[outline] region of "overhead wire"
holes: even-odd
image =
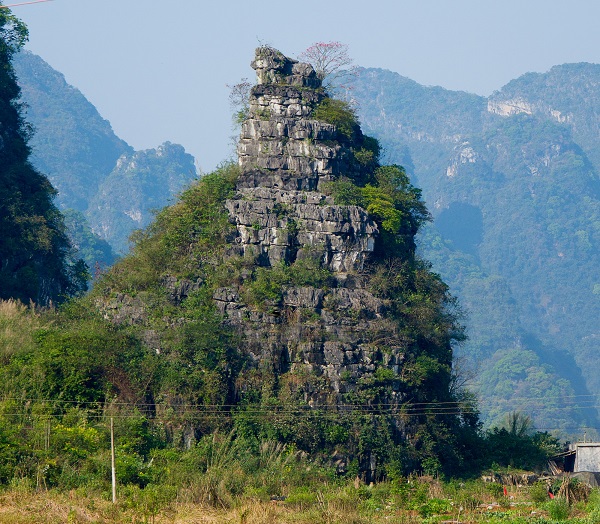
[[[71,404],[76,404],[80,405],[91,404],[97,405],[98,403],[115,405],[132,406],[155,406],[160,404],[160,401],[152,402],[128,402],[113,400],[91,401],[26,397],[2,396],[0,401],[43,402],[47,402]],[[578,394],[574,395],[566,395],[539,397],[529,397],[525,396],[517,397],[512,397],[508,399],[501,399],[502,401],[511,402],[542,401],[548,402],[587,398],[589,402],[600,402],[600,395],[594,394]],[[453,401],[428,401],[420,402],[404,401],[405,404],[413,406],[470,405],[470,401],[457,400]],[[216,404],[182,403],[172,403],[171,406],[186,407],[206,406],[211,407],[215,406],[229,408],[239,407],[239,404]],[[368,404],[352,403],[325,403],[318,406],[359,406]],[[388,402],[386,403],[377,403],[381,406],[398,406],[397,402]],[[491,399],[477,399],[476,404],[487,403],[491,403]]]
[[[0,397],[0,401],[5,402],[68,404],[82,406],[90,405],[94,406],[110,404],[115,407],[133,407],[140,408],[162,406],[166,406],[179,409],[208,409],[213,408],[223,410],[228,410],[240,407],[240,404],[221,404],[187,403],[172,402],[168,403],[154,402],[129,402],[105,400],[97,401],[74,400],[22,397],[10,397]],[[492,404],[491,400],[486,399],[471,402],[467,400],[414,402],[409,401],[378,403],[374,404],[364,403],[323,403],[315,405],[303,405],[305,409],[352,408],[367,407],[371,408],[392,407],[401,406],[405,409],[426,409],[431,408],[448,409],[454,407],[463,407],[478,406],[482,404]],[[546,405],[535,408],[547,409],[599,408],[599,395],[572,395],[570,396],[548,397],[516,397],[501,400],[507,402],[524,404],[539,401],[543,401]],[[553,402],[560,402],[561,405],[548,405]]]
[[[167,419],[158,411],[153,418],[157,422],[162,423],[189,417],[197,417],[207,423],[227,421],[234,417],[246,417],[256,420],[263,420],[281,422],[292,419],[297,420],[316,418],[334,421],[340,421],[352,416],[365,416],[371,418],[396,417],[407,419],[415,417],[460,416],[471,414],[478,414],[477,410],[441,410],[430,409],[429,411],[409,412],[396,408],[361,410],[320,411],[316,408],[287,408],[277,409],[273,406],[263,406],[244,410],[218,409],[199,410],[199,409],[176,411]],[[145,415],[139,412],[109,411],[104,410],[100,412],[86,412],[86,418],[90,420],[104,420],[112,417],[118,420],[138,418]],[[596,431],[600,429],[592,426],[563,426],[561,427],[536,427],[535,431],[564,432],[574,434],[589,431]],[[0,417],[22,417],[26,419],[48,420],[54,416],[48,413],[34,413],[27,411],[4,412],[0,411]],[[110,407],[110,404],[95,405],[98,409]],[[126,404],[130,408],[135,408],[135,404]]]
[[[156,413],[160,415],[170,410],[173,415],[249,415],[269,413],[275,415],[289,415],[311,417],[318,413],[336,415],[361,414],[396,415],[403,416],[446,415],[455,416],[480,413],[478,407],[471,403],[441,403],[397,404],[393,403],[371,404],[331,404],[286,406],[268,405],[264,406],[258,405],[246,406],[242,405],[176,404],[148,404],[97,402],[84,402],[42,399],[12,399],[13,402],[20,404],[23,410],[19,410],[19,414],[30,414],[25,405],[29,404],[33,406],[45,405],[51,408],[75,406],[90,410],[133,410]],[[528,411],[533,412],[548,411],[552,412],[569,410],[594,409],[600,408],[599,404],[583,406],[576,405],[558,406],[528,406]]]
[[[47,2],[54,1],[52,0],[29,0],[31,1],[17,3],[13,4],[4,5],[0,5],[0,8],[9,8],[27,5]]]

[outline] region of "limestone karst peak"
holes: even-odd
[[[290,190],[317,190],[320,184],[331,181],[341,176],[353,176],[352,147],[359,146],[340,139],[340,132],[333,124],[315,118],[315,112],[322,102],[328,99],[311,65],[300,63],[286,57],[280,52],[269,47],[261,47],[256,50],[256,56],[251,66],[257,71],[257,84],[250,91],[248,118],[243,122],[237,151],[242,172],[239,183],[239,187],[267,187]]]
[[[123,284],[98,287],[103,312],[116,322],[136,324],[150,347],[173,362],[190,377],[190,400],[215,406],[226,404],[231,415],[244,417],[266,407],[276,415],[292,415],[284,427],[279,421],[244,419],[264,435],[263,428],[281,426],[292,443],[299,434],[298,448],[330,455],[335,451],[341,473],[354,459],[367,480],[375,478],[388,456],[386,444],[377,456],[361,435],[382,433],[382,441],[403,450],[424,427],[425,417],[404,417],[406,403],[450,402],[451,343],[463,333],[444,306],[451,300],[442,284],[415,255],[414,235],[427,214],[418,192],[400,166],[380,166],[378,142],[362,134],[353,109],[343,101],[331,98],[314,80],[314,71],[271,48],[260,48],[253,63],[260,80],[249,92],[248,111],[242,126],[238,149],[240,166],[227,164],[203,178],[183,194],[180,202],[163,212],[129,258],[114,273]],[[313,431],[311,418],[324,412],[342,417],[336,423],[344,438],[328,441],[319,417]],[[440,434],[451,434],[461,420],[447,416]],[[140,268],[143,273],[139,284],[124,273]],[[170,317],[155,323],[164,310]],[[158,315],[149,309],[157,304]]]
[[[238,149],[241,172],[237,186],[243,197],[229,201],[227,207],[238,229],[240,249],[245,256],[256,256],[261,264],[272,266],[281,262],[291,263],[305,252],[318,249],[327,267],[338,273],[361,269],[374,246],[378,228],[364,210],[356,206],[335,206],[332,199],[320,191],[324,182],[331,182],[342,176],[353,176],[353,148],[360,146],[347,140],[342,141],[335,125],[316,119],[314,115],[316,108],[327,98],[311,65],[296,62],[269,46],[256,49],[256,57],[251,65],[257,70],[258,83],[250,92],[248,118],[243,122]]]
[[[286,84],[296,86],[310,87],[315,89],[321,87],[321,81],[317,76],[312,66],[306,63],[302,63],[287,57],[277,50],[269,46],[262,46],[256,49],[255,55],[255,59],[251,64],[252,68],[256,70],[258,84]]]

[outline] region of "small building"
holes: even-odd
[[[600,472],[600,442],[577,442],[569,445],[569,450],[557,456],[557,458],[562,458],[564,465],[564,472]]]

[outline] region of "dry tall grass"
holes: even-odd
[[[29,308],[22,304],[21,302],[10,299],[5,301],[0,301],[0,363],[6,363],[11,356],[25,350],[32,349],[34,342],[33,337],[34,331],[44,326],[44,322],[40,315],[33,307]]]
[[[273,502],[250,501],[237,508],[229,509],[217,509],[210,506],[190,504],[177,504],[171,510],[162,512],[154,518],[112,503],[103,499],[69,494],[61,494],[50,492],[34,493],[11,492],[0,497],[0,524],[62,524],[66,523],[81,524],[140,524],[144,523],[163,524],[346,524],[366,524],[377,521],[368,520],[345,508],[341,510],[331,507],[313,509],[301,512],[295,509]]]
[[[455,503],[451,510],[436,515],[432,518],[419,515],[418,511],[400,507],[392,508],[393,502],[377,511],[366,511],[361,506],[361,496],[351,496],[352,486],[331,488],[318,496],[315,504],[304,507],[288,504],[282,501],[261,501],[240,497],[228,508],[176,500],[153,515],[144,511],[123,498],[115,505],[99,494],[92,495],[81,489],[68,492],[46,491],[38,492],[24,485],[15,484],[10,490],[0,494],[0,524],[61,524],[66,523],[83,524],[308,524],[409,524],[439,522],[450,522],[498,524],[521,523],[551,524],[552,520],[548,515],[547,503],[536,506],[529,502],[529,489],[516,490],[506,504],[480,504],[470,508],[459,506],[456,493],[451,498]],[[599,521],[590,519],[589,511],[598,507],[594,502],[594,508],[572,506],[570,522],[585,524]],[[475,496],[470,487],[464,495]]]

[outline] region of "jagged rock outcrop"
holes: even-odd
[[[279,374],[302,366],[325,378],[329,386],[322,390],[305,391],[306,401],[316,404],[351,388],[352,381],[342,381],[341,377],[363,378],[375,370],[380,351],[373,343],[375,337],[389,338],[391,327],[385,320],[385,302],[363,288],[359,274],[373,251],[379,231],[377,225],[363,208],[350,205],[335,205],[333,198],[319,191],[323,184],[353,173],[351,164],[352,144],[341,138],[335,126],[312,118],[315,109],[326,97],[311,65],[298,63],[267,47],[258,48],[252,65],[257,71],[258,84],[251,90],[249,117],[243,124],[238,149],[241,172],[235,197],[225,203],[236,229],[235,246],[229,253],[253,260],[259,266],[275,267],[279,264],[292,264],[304,257],[318,257],[320,264],[331,272],[330,284],[323,289],[307,286],[283,288],[280,300],[274,301],[266,312],[245,303],[236,287],[219,288],[213,296],[220,312],[243,332],[245,349],[259,365],[267,363]],[[388,364],[397,367],[402,360],[401,352],[388,355]]]
[[[319,192],[319,186],[351,171],[348,159],[352,153],[350,147],[339,142],[336,126],[310,118],[316,107],[326,97],[311,65],[292,61],[268,46],[257,49],[256,59],[251,63],[257,72],[258,85],[251,90],[249,118],[243,123],[238,147],[239,163],[242,172],[238,184],[239,192],[235,200],[227,201],[227,207],[237,227],[241,254],[258,257],[259,263],[271,266],[279,262],[293,262],[298,255],[310,248],[323,249],[325,264],[336,273],[362,269],[367,255],[373,251],[377,227],[364,210],[355,206],[335,206],[332,199]]]
[[[293,262],[301,252],[315,248],[324,251],[324,263],[334,271],[346,272],[363,268],[366,255],[373,251],[377,227],[364,210],[356,206],[334,206],[330,198],[318,192],[308,192],[277,190],[259,187],[253,189],[245,188],[241,189],[236,200],[229,200],[226,205],[236,224],[239,235],[236,240],[240,245],[240,255],[256,257],[260,264],[272,266],[280,262]]]
[[[241,135],[238,147],[239,162],[242,170],[239,186],[253,188],[257,186],[289,190],[316,190],[319,184],[330,181],[349,170],[350,148],[340,144],[335,126],[328,123],[311,119],[312,112],[326,96],[312,67],[308,64],[302,64],[289,59],[277,51],[267,47],[257,49],[256,59],[251,63],[257,72],[258,85],[253,88],[250,96],[249,117],[242,125]]]

